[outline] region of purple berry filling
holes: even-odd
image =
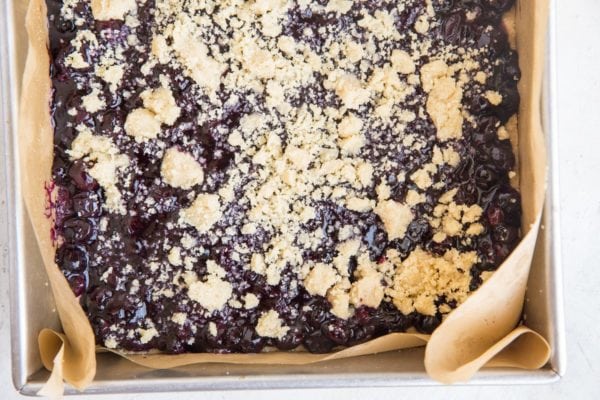
[[[259,249],[272,238],[259,227],[253,235],[239,235],[234,242],[214,242],[191,227],[181,227],[176,224],[180,210],[190,206],[189,190],[167,186],[160,178],[160,160],[143,152],[131,139],[115,133],[115,127],[123,127],[127,115],[142,104],[140,93],[148,87],[138,85],[139,68],[147,59],[152,33],[154,0],[138,6],[138,19],[144,22],[133,30],[121,21],[94,21],[88,1],[80,1],[73,11],[85,22],[79,27],[61,14],[62,1],[47,0],[50,36],[51,74],[53,86],[52,117],[55,137],[53,177],[59,193],[55,203],[56,231],[62,239],[55,258],[88,316],[99,344],[104,344],[107,337],[116,337],[121,349],[133,351],[156,349],[169,353],[197,352],[244,353],[260,352],[266,345],[287,351],[302,345],[314,353],[326,353],[338,346],[352,346],[391,332],[403,332],[412,327],[429,334],[442,322],[442,315],[403,314],[391,302],[382,302],[378,308],[358,307],[349,319],[336,318],[326,297],[310,295],[303,287],[292,284],[292,271],[283,270],[280,285],[269,285],[264,276],[243,268],[243,262],[232,257],[232,248],[241,243],[251,249]],[[519,193],[510,186],[509,173],[516,165],[510,140],[498,138],[498,128],[519,110],[518,82],[520,78],[517,53],[511,49],[500,16],[514,4],[514,0],[444,0],[432,2],[441,24],[427,33],[434,46],[452,45],[484,49],[478,58],[482,65],[492,65],[485,88],[498,92],[504,100],[498,106],[491,103],[473,83],[464,88],[463,104],[475,119],[474,125],[464,124],[462,137],[455,146],[461,160],[456,167],[444,166],[434,180],[446,183],[443,188],[429,188],[403,238],[390,241],[380,218],[374,213],[355,212],[328,200],[316,204],[316,216],[305,224],[308,231],[321,230],[324,238],[318,249],[304,252],[304,260],[330,264],[335,257],[340,224],[357,227],[372,260],[380,260],[391,247],[405,258],[418,246],[437,256],[452,248],[462,251],[476,251],[480,261],[471,269],[471,291],[480,286],[482,272],[495,270],[516,246],[520,238],[521,202]],[[235,129],[245,115],[262,111],[259,105],[241,101],[223,113],[222,118],[198,125],[196,116],[206,111],[198,107],[193,81],[178,70],[166,66],[156,67],[148,85],[158,86],[161,73],[170,77],[181,115],[163,138],[167,145],[185,148],[189,138],[195,139],[192,151],[201,159],[207,178],[201,191],[213,193],[224,185],[236,151],[221,132]],[[199,274],[207,273],[207,260],[217,260],[238,298],[253,292],[260,300],[259,306],[249,309],[227,306],[208,315],[199,305],[183,301],[183,292],[157,302],[152,299],[155,288],[143,282],[158,280],[158,273],[149,267],[149,260],[166,260],[169,252],[155,244],[165,237],[180,241],[187,234],[206,250],[192,269]],[[95,134],[112,138],[140,172],[122,190],[132,194],[124,198],[127,215],[109,212],[103,207],[107,195],[81,160],[72,161],[67,152],[77,134],[75,127],[82,124]],[[126,41],[127,35],[135,35],[142,46],[128,46],[124,58],[137,61],[125,70],[121,85],[114,94],[106,85],[101,89],[108,106],[98,113],[88,113],[81,105],[82,97],[89,94],[89,83],[94,74],[93,67],[73,70],[64,59],[75,50],[70,43],[79,29],[90,29],[107,48]],[[327,27],[341,31],[356,23],[363,10],[371,13],[392,7],[395,1],[371,0],[354,3],[351,10],[342,17],[294,6],[288,13],[283,33],[318,50],[325,46],[321,35],[305,35],[306,30]],[[456,187],[456,203],[482,207],[484,231],[468,243],[451,237],[437,243],[426,216],[431,214],[443,192]],[[402,167],[390,175],[415,172],[431,158],[437,135],[432,120],[417,118],[408,127],[427,142],[419,152],[390,154]],[[324,76],[287,99],[292,106],[305,104],[339,107],[339,99],[323,86]],[[289,328],[281,338],[260,337],[254,329],[262,313],[275,309]],[[395,139],[391,132],[368,131],[362,157],[375,163],[381,150],[388,148]],[[379,176],[375,170],[374,182],[388,181],[392,200],[403,201],[415,184]],[[426,5],[424,1],[398,15],[394,23],[398,30],[411,29]],[[147,342],[129,333],[150,317],[159,333]],[[223,219],[235,220],[248,211],[246,206],[234,203],[223,209]],[[99,55],[84,45],[82,57],[92,66],[99,62]],[[187,315],[184,325],[172,321],[175,312]],[[455,308],[457,304],[438,297],[435,303]],[[351,278],[356,267],[356,258],[349,259],[348,268]],[[222,88],[216,94],[226,100],[233,94]],[[141,199],[152,199],[152,213]],[[113,243],[106,231],[120,239]],[[398,49],[411,45],[398,42]],[[114,265],[128,265],[121,270]]]

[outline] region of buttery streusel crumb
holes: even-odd
[[[496,269],[518,243],[521,211],[519,194],[509,185],[516,167],[509,136],[517,127],[519,64],[501,21],[511,2],[486,2],[423,0],[390,1],[173,0],[48,0],[55,149],[53,175],[57,188],[55,228],[61,239],[56,259],[89,317],[99,344],[132,352],[155,349],[167,352],[257,352],[270,345],[286,351],[302,345],[317,354],[413,327],[422,332],[430,332]]]

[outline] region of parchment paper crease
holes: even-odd
[[[521,315],[529,270],[534,249],[544,200],[547,162],[540,118],[540,102],[547,15],[547,0],[519,0],[516,9],[517,44],[523,76],[520,85],[522,101],[519,116],[519,172],[524,211],[523,226],[524,238],[514,252],[491,278],[463,304],[450,314],[440,327],[430,336],[425,335],[396,333],[328,355],[319,355],[297,352],[277,352],[258,354],[244,354],[122,355],[133,362],[151,368],[169,368],[196,363],[285,364],[305,364],[426,345],[424,364],[432,379],[447,383],[466,381],[483,366],[510,367],[537,369],[546,364],[552,351],[542,336],[524,326],[516,327]],[[96,371],[96,348],[93,333],[85,314],[54,261],[55,248],[50,237],[51,221],[46,217],[47,199],[45,184],[51,181],[51,168],[53,156],[53,136],[49,110],[51,85],[49,74],[48,37],[45,0],[31,0],[27,18],[27,28],[29,35],[29,51],[24,75],[19,130],[20,157],[22,170],[22,190],[52,288],[64,334],[45,329],[39,335],[40,352],[44,367],[54,371],[42,394],[55,395],[63,392],[63,380],[83,391],[92,382]],[[398,353],[399,363],[403,353]]]

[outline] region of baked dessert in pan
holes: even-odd
[[[59,1],[47,0],[54,142],[53,178],[56,260],[88,317],[100,346],[125,351],[252,353],[268,348],[326,353],[340,347],[355,345],[392,332],[416,331],[429,334],[505,260],[520,240],[521,197],[510,181],[515,175],[515,157],[510,138],[517,128],[519,65],[501,17],[514,5],[511,0],[303,1]]]

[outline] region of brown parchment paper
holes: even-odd
[[[427,371],[433,379],[446,383],[465,381],[483,366],[539,369],[548,362],[551,350],[544,337],[524,326],[517,326],[521,315],[528,275],[538,231],[545,194],[547,161],[540,117],[540,105],[548,0],[518,0],[515,21],[522,76],[520,84],[521,104],[519,115],[519,178],[523,201],[523,240],[496,273],[445,319],[441,326],[430,336],[410,333],[395,333],[327,355],[317,355],[304,352],[275,352],[256,354],[197,354],[165,355],[119,354],[135,363],[152,368],[170,368],[197,363],[275,364],[305,364],[426,345],[424,362]],[[28,212],[37,237],[63,329],[63,334],[45,328],[39,335],[40,354],[45,367],[53,372],[41,395],[56,396],[62,394],[64,381],[83,391],[92,381],[96,371],[96,347],[93,333],[86,316],[54,260],[55,249],[50,236],[51,221],[47,216],[48,199],[44,185],[50,182],[53,153],[53,135],[49,110],[51,86],[49,75],[48,37],[45,0],[30,0],[26,24],[29,37],[29,50],[23,81],[18,138],[22,173],[22,189]],[[403,354],[398,353],[399,363]]]

